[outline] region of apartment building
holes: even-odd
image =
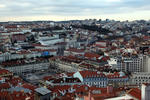
[[[131,77],[131,84],[140,85],[143,83],[150,83],[150,73],[146,72],[139,72],[137,73],[133,73]]]
[[[144,67],[143,62],[143,56],[136,56],[132,57],[119,57],[117,61],[117,67],[120,71],[127,72],[143,72]]]

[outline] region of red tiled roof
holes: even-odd
[[[98,42],[102,42],[106,43],[106,41],[96,41]]]
[[[105,75],[101,72],[94,71],[90,71],[86,70],[88,71],[81,71],[79,72],[83,78],[92,77],[105,77]]]
[[[69,77],[72,77],[74,73],[75,72],[69,72],[71,73],[67,73],[68,78]]]
[[[89,95],[84,97],[88,99],[85,100],[89,99],[90,96],[91,96],[93,100],[104,100],[104,99],[113,97],[117,96],[117,92],[121,92],[120,91],[114,90],[110,93],[108,93],[107,88],[102,88],[94,87],[90,87],[90,90],[88,94],[89,94]],[[94,93],[94,91],[100,91],[100,93]]]
[[[65,81],[64,78],[58,78],[60,79],[55,79],[54,78],[53,83],[75,83],[82,82],[77,78],[65,78]]]
[[[29,54],[30,52],[26,50],[22,50],[19,52],[17,53],[24,54]]]
[[[9,25],[4,28],[17,28],[17,25]]]
[[[58,50],[54,49],[31,49],[31,51],[35,51],[42,52],[46,51],[55,52]]]
[[[117,78],[127,78],[127,76],[120,76],[120,73],[119,72],[115,72],[112,74],[105,75],[108,76],[106,77],[110,79]]]
[[[6,99],[4,100],[11,100],[13,98],[10,98],[10,96],[8,92],[6,91],[2,91],[4,92],[0,92],[0,100]]]
[[[109,56],[105,56],[101,58],[102,61],[106,61],[110,59],[110,57]]]
[[[80,93],[78,92],[84,92],[84,93],[88,92],[90,88],[88,87],[90,86],[84,85],[74,85],[73,88],[77,90],[74,92],[78,93],[76,92]]]
[[[98,59],[100,56],[99,54],[87,52],[83,55],[87,58],[91,58],[89,59],[94,58]]]
[[[11,96],[13,100],[24,100],[28,97],[27,96],[24,92],[18,92],[15,91],[9,95]]]
[[[131,88],[133,89],[129,90],[127,94],[128,94],[138,99],[139,100],[141,100],[141,90],[137,88]]]
[[[149,40],[150,38],[150,36],[144,36],[143,39],[145,40]]]
[[[69,96],[71,97],[64,97],[64,96],[60,99],[63,100],[74,100],[73,97]]]
[[[3,80],[3,77],[0,77],[0,80]]]
[[[7,81],[13,85],[13,86],[17,86],[19,83],[23,83],[23,80],[19,77],[12,77],[14,78],[10,78],[12,79]]]
[[[104,48],[105,48],[107,47],[100,44],[96,44],[93,46]]]
[[[23,34],[13,34],[11,38],[13,42],[14,41],[16,40],[19,41],[25,41],[26,40],[26,36]]]
[[[10,88],[10,85],[7,83],[4,83],[0,84],[0,91],[2,89],[6,89]]]
[[[36,46],[45,47],[43,45],[39,44],[32,44],[32,46]]]
[[[70,48],[65,51],[75,52],[77,52],[80,53],[85,51],[82,49]]]
[[[2,62],[0,65],[5,66],[13,66],[26,64],[26,60],[22,59],[21,60],[17,60],[13,61]],[[39,62],[46,59],[47,58],[38,58],[34,59],[37,60],[34,62]]]
[[[4,63],[0,64],[4,66],[9,66],[21,64],[25,64],[25,61],[23,60],[17,60],[15,61],[2,62]]]
[[[81,93],[85,93],[89,91],[89,87],[86,85],[74,85],[72,86],[68,85],[65,85],[61,86],[56,86],[48,88],[54,93],[57,93],[59,96],[61,90],[62,91],[66,91],[66,95],[65,93],[64,97],[69,96],[74,96],[75,93],[80,94]],[[75,90],[73,93],[69,93],[68,90],[68,89],[72,88]]]
[[[97,47],[100,48],[105,48],[107,47],[101,46]]]
[[[95,66],[87,63],[83,63],[78,66],[89,68],[87,69],[91,68],[95,68]]]
[[[0,69],[0,75],[8,74],[12,72],[7,71],[9,70],[4,69]]]
[[[68,56],[64,56],[60,59],[66,62],[75,62],[80,63],[82,60],[74,56],[70,55]]]
[[[53,92],[57,92],[67,90],[72,86],[66,85],[62,85],[64,86],[55,86],[52,88],[48,88]]]
[[[42,79],[49,81],[49,80],[53,80],[54,78],[51,76],[46,76]]]
[[[59,42],[54,45],[66,45],[68,43],[64,42]]]
[[[142,83],[146,86],[150,86],[150,83]]]
[[[33,85],[26,83],[25,83],[21,86],[23,87],[31,90],[34,91],[34,89],[38,88],[37,87]]]

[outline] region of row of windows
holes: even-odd
[[[150,79],[150,77],[135,77],[135,79]]]
[[[116,81],[121,82],[126,81],[128,80],[119,79],[121,80],[107,80],[110,81],[114,81],[115,82]]]
[[[106,81],[108,79],[104,78],[87,78],[84,80],[89,81],[93,81],[97,80],[102,81]]]
[[[146,81],[135,81],[135,84],[141,84],[147,82],[145,83],[150,83],[150,81],[148,80],[144,80]]]
[[[148,82],[150,80],[134,80],[137,82]]]
[[[86,84],[91,86],[95,85],[106,86],[106,82],[86,82]]]

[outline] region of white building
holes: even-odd
[[[117,68],[122,71],[127,72],[143,72],[144,67],[143,62],[143,56],[139,56],[137,57],[126,57],[118,58],[117,63]]]
[[[144,55],[144,63],[143,61],[144,67],[144,72],[149,72],[150,74],[150,55]]]
[[[51,36],[42,36],[38,38],[38,41],[43,45],[52,45],[60,42],[64,42],[64,39],[63,38],[59,38],[59,35],[55,35]]]
[[[142,91],[142,95],[141,98],[142,96],[141,100],[150,100],[150,84],[142,84],[142,88],[140,89],[142,89],[141,93]]]
[[[116,67],[117,69],[117,59],[115,58],[110,58],[110,60],[108,60],[108,62],[109,66],[110,66],[115,69]]]
[[[64,51],[64,55],[68,56],[69,55],[84,55],[85,53],[86,52],[82,49],[81,49],[72,48],[68,49]]]
[[[38,71],[39,70],[48,69],[49,65],[50,65],[49,62],[41,62],[43,63],[29,64],[28,64],[17,66],[6,67],[5,69],[6,69],[14,73],[16,73],[20,74],[24,72]]]
[[[75,78],[79,78],[82,83],[87,85],[90,86],[105,87],[107,86],[107,78],[103,73],[94,71],[78,71],[80,72],[76,72],[73,76]]]
[[[23,51],[11,53],[8,52],[4,53],[0,53],[0,62],[7,61],[8,60],[12,60],[25,58],[28,59],[32,58],[41,57],[43,56],[44,50],[43,50],[42,52],[42,50],[38,51],[38,49],[36,52],[36,48],[35,50],[27,51]],[[44,51],[46,51],[47,51],[49,55],[50,56],[56,56],[57,54],[57,50],[52,49],[48,49]]]
[[[143,83],[150,83],[150,73],[142,72],[138,73],[133,73],[131,79],[131,84],[141,85]]]

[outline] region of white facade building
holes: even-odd
[[[150,100],[150,84],[142,84],[142,88],[140,89],[142,90],[141,93],[142,91],[141,96],[142,94],[141,98],[142,96],[141,100]]]
[[[142,72],[138,73],[133,73],[131,79],[131,84],[137,85],[141,85],[143,83],[150,83],[150,73]]]
[[[107,78],[103,73],[94,71],[78,71],[80,72],[76,72],[73,76],[75,78],[79,78],[82,83],[87,85],[90,86],[105,87],[107,86]]]
[[[143,56],[139,56],[137,57],[126,57],[118,58],[117,63],[117,68],[122,71],[127,72],[143,72],[144,68],[143,61]]]
[[[43,45],[52,45],[60,42],[64,42],[64,39],[63,38],[59,38],[59,35],[55,35],[51,36],[46,36],[38,37],[38,41]]]
[[[17,66],[8,67],[4,68],[14,73],[16,73],[20,74],[24,72],[38,71],[39,70],[48,69],[49,65],[50,65],[49,62],[43,62],[43,63],[29,64]]]
[[[115,68],[113,69],[117,68],[117,59],[115,58],[110,58],[110,60],[108,60],[108,64],[113,68]]]
[[[143,61],[144,67],[144,72],[149,72],[150,74],[150,55],[144,55],[144,63]]]

